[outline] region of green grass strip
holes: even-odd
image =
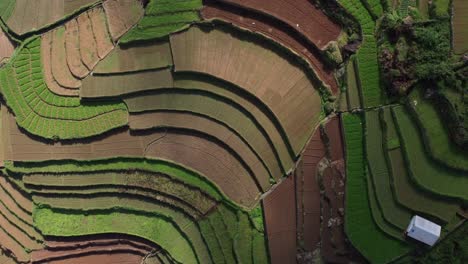
[[[16,4],[16,0],[3,0],[1,1],[0,2],[0,17],[6,22],[12,14]]]
[[[354,16],[361,26],[364,35],[370,35],[374,34],[375,24],[372,17],[369,13],[368,11],[361,1],[362,0],[338,0],[339,3],[353,16]]]
[[[468,175],[440,165],[432,160],[431,160],[424,147],[424,143],[418,130],[417,126],[403,106],[399,106],[392,109],[399,133],[408,170],[411,177],[416,184],[425,190],[439,195],[458,199],[465,203],[468,203],[468,194],[467,190],[468,182]]]
[[[228,198],[224,196],[214,184],[198,173],[168,161],[163,160],[136,158],[113,158],[87,161],[61,160],[37,162],[5,162],[5,168],[10,172],[25,174],[48,173],[80,173],[106,171],[135,170],[140,170],[149,172],[162,173],[181,181],[189,185],[199,188],[216,200],[224,200],[232,203]]]
[[[367,190],[365,163],[364,160],[364,131],[361,116],[354,114],[342,114],[345,137],[346,153],[346,171],[347,175],[346,192],[346,199],[345,230],[352,244],[372,263],[386,263],[410,251],[410,247],[399,241],[388,236],[378,228],[375,224],[369,204],[369,198]]]
[[[419,127],[429,154],[432,158],[449,167],[460,170],[468,171],[468,153],[464,151],[453,143],[444,123],[433,103],[423,97],[421,89],[415,89],[410,96],[408,105],[411,113]]]
[[[372,180],[376,196],[384,217],[389,223],[397,227],[402,231],[405,230],[412,217],[412,213],[408,210],[398,205],[394,198],[391,184],[391,180],[385,157],[384,149],[383,134],[381,128],[379,114],[379,110],[374,110],[365,112],[366,144],[366,153]]]
[[[33,216],[36,226],[44,235],[55,236],[77,236],[94,234],[113,233],[124,233],[139,236],[154,242],[169,252],[172,257],[182,263],[197,263],[197,259],[188,241],[171,221],[162,215],[155,214],[138,214],[135,212],[129,212],[113,210],[109,212],[99,211],[94,212],[90,211],[85,215],[78,211],[68,210],[60,210],[43,207],[39,207],[34,210]]]
[[[71,139],[82,138],[101,134],[114,128],[120,127],[127,124],[128,114],[125,104],[121,102],[110,101],[88,104],[81,104],[79,98],[73,98],[54,95],[47,87],[43,79],[42,65],[40,59],[40,37],[34,36],[24,42],[15,52],[10,62],[0,70],[0,90],[7,104],[14,112],[18,125],[34,135],[50,139]]]

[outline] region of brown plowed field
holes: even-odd
[[[53,76],[51,65],[52,64],[51,59],[52,34],[44,34],[41,38],[41,56],[44,80],[48,88],[54,93],[59,95],[70,96],[78,96],[78,90],[74,89],[68,89],[59,85]]]
[[[462,54],[468,52],[468,19],[467,15],[468,11],[468,1],[464,0],[453,0],[453,21],[452,19],[453,26],[453,40],[454,52],[457,54]]]
[[[154,41],[143,44],[132,46],[124,49],[119,46],[116,47],[113,52],[98,64],[94,70],[94,74],[103,74],[118,73],[139,71],[144,70],[164,68],[172,65],[172,57],[169,42],[165,41]]]
[[[300,152],[313,132],[315,126],[318,121],[321,109],[320,96],[311,81],[301,67],[288,59],[274,47],[264,41],[260,42],[252,37],[249,42],[245,41],[246,35],[228,28],[219,27],[215,29],[202,30],[198,27],[191,27],[188,31],[172,35],[170,39],[176,71],[189,71],[205,73],[228,81],[245,89],[265,103],[277,117],[284,128],[296,155]]]
[[[243,7],[278,18],[288,24],[290,27],[303,35],[310,41],[320,49],[324,48],[328,42],[332,41],[337,39],[341,31],[340,27],[334,23],[319,9],[314,6],[311,1],[307,0],[219,0],[217,1],[229,3]]]
[[[93,9],[88,12],[88,15],[91,21],[92,25],[93,32],[97,45],[97,49],[99,58],[102,59],[115,47],[111,39],[110,33],[108,32],[106,18],[102,7],[98,7]]]
[[[7,218],[2,214],[0,214],[0,228],[4,230],[6,232],[25,248],[33,250],[40,249],[42,248],[42,245],[32,239],[23,232],[16,226]]]
[[[60,86],[71,89],[78,89],[81,84],[80,80],[74,77],[70,71],[66,59],[65,41],[66,37],[65,32],[65,27],[61,27],[55,30],[51,31],[45,34],[51,34],[50,39],[52,39],[51,52],[51,65],[52,73],[54,78]]]
[[[32,211],[33,207],[32,200],[31,200],[27,197],[26,197],[21,193],[7,180],[6,180],[4,176],[0,176],[0,184],[3,189],[12,197],[17,205],[27,214],[32,215]],[[28,222],[32,223],[32,219],[24,218],[23,219],[23,220],[27,220]]]
[[[296,230],[295,189],[295,183],[294,174],[283,180],[276,188],[263,199],[263,206],[265,217],[265,227],[268,238],[269,250],[272,264],[296,263]]]
[[[328,138],[329,142],[329,149],[330,157],[331,161],[343,160],[344,159],[343,154],[344,156],[344,148],[341,133],[341,128],[340,119],[338,116],[334,116],[328,121],[327,122],[325,126],[325,132]]]
[[[143,17],[144,13],[143,7],[140,1],[130,0],[107,0],[103,4],[107,18],[110,33],[114,41],[115,41],[119,38],[124,34]]]
[[[1,28],[0,30],[0,62],[1,62],[6,58],[10,58],[14,51],[14,46],[12,42],[4,32]]]
[[[65,42],[67,54],[67,62],[70,70],[75,77],[82,79],[88,75],[89,71],[83,63],[81,59],[80,50],[80,44],[78,24],[77,20],[73,19],[66,23],[65,22],[66,32],[66,42]]]
[[[12,238],[9,234],[5,233],[5,232],[1,227],[0,230],[0,240],[1,242],[0,247],[4,250],[2,251],[10,252],[13,256],[13,258],[20,262],[28,262],[30,259],[29,255],[23,248],[23,247],[14,240]]]
[[[211,3],[203,8],[201,14],[206,19],[220,19],[227,22],[235,24],[235,25],[264,35],[278,42],[292,50],[307,60],[320,79],[327,85],[329,85],[333,94],[338,94],[338,86],[332,70],[326,68],[325,66],[317,55],[314,47],[300,35],[295,34],[285,25],[274,18],[255,13],[251,11],[237,7],[220,4]]]
[[[99,61],[96,39],[94,37],[92,23],[89,17],[87,12],[78,16],[77,19],[79,31],[80,47],[80,52],[81,58],[85,66],[90,70],[94,68]]]
[[[102,263],[95,261],[101,261],[104,263],[140,263],[143,257],[153,250],[157,249],[155,245],[151,245],[140,241],[129,240],[125,235],[103,235],[97,236],[71,238],[56,240],[47,240],[45,249],[38,251],[34,251],[31,255],[32,263]]]
[[[135,130],[141,130],[148,129],[162,125],[179,128],[187,128],[202,132],[207,132],[233,149],[237,153],[238,153],[251,169],[262,187],[263,191],[267,191],[270,185],[269,180],[270,176],[268,171],[259,158],[240,137],[231,130],[221,124],[206,118],[188,113],[182,112],[146,112],[146,113],[134,115],[130,115],[129,120],[130,129]]]
[[[302,201],[302,210],[297,211],[302,211],[303,221],[302,219],[303,226],[298,226],[298,232],[302,234],[302,238],[304,242],[304,249],[309,252],[313,252],[317,248],[317,244],[320,240],[320,190],[317,178],[317,174],[318,170],[317,165],[325,157],[325,147],[322,141],[320,130],[318,128],[307,146],[302,156],[302,167],[298,167],[298,170],[301,170],[302,180],[302,192],[298,192],[297,196],[298,201]]]
[[[172,74],[169,68],[121,74],[103,75],[91,75],[84,79],[80,92],[80,96],[88,98],[117,96],[148,90],[163,88],[169,88],[173,87],[173,79]]]
[[[6,22],[7,25],[16,33],[20,35],[35,29],[39,29],[56,22],[65,16],[77,10],[81,7],[98,1],[96,0],[30,0],[16,0],[16,5],[12,14]]]
[[[82,143],[76,142],[72,144],[59,142],[54,144],[38,141],[21,132],[16,124],[13,116],[4,113],[2,127],[5,135],[9,135],[6,142],[10,142],[6,152],[7,160],[28,161],[67,159],[85,160],[116,157],[142,157],[167,159],[198,171],[215,183],[233,200],[248,207],[253,205],[259,197],[259,191],[253,177],[239,160],[225,148],[217,143],[197,136],[158,132],[141,135],[131,133],[127,130],[123,130],[104,137],[95,139],[91,142],[86,141]]]

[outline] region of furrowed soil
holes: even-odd
[[[126,129],[91,141],[60,143],[45,142],[36,140],[21,132],[15,122],[14,118],[11,114],[9,118],[3,118],[3,131],[10,136],[7,142],[11,142],[11,146],[7,148],[7,160],[30,161],[68,159],[86,160],[116,157],[143,157],[168,159],[198,171],[206,176],[216,184],[233,200],[248,207],[253,205],[259,197],[259,187],[252,175],[237,156],[230,152],[218,142],[189,134],[179,134],[171,132],[157,132],[145,134],[132,134]]]
[[[263,199],[263,206],[265,217],[265,225],[268,238],[269,250],[272,264],[292,263],[296,263],[296,226],[295,193],[294,189],[295,181],[293,174],[283,180],[276,188]]]
[[[462,0],[453,0],[453,38],[454,52],[457,54],[462,54],[468,51],[468,16],[466,15],[468,12],[468,1]]]
[[[257,11],[277,18],[285,22],[292,28],[303,35],[316,46],[321,49],[325,47],[327,43],[338,38],[341,30],[339,26],[331,21],[321,10],[315,7],[310,1],[304,0],[223,0],[220,1],[237,5]]]
[[[280,53],[275,52],[275,48],[265,43],[259,43],[252,38],[252,42],[247,42],[241,39],[247,36],[229,29],[217,29],[203,30],[198,27],[192,27],[188,30],[178,34],[172,35],[170,39],[174,57],[175,71],[191,71],[205,73],[228,81],[246,89],[261,100],[271,109],[285,129],[294,151],[298,154],[312,134],[319,117],[321,109],[320,96],[311,81],[301,67],[288,59]],[[224,43],[224,45],[216,45],[216,43]]]
[[[232,23],[239,27],[245,28],[251,31],[262,34],[274,40],[291,49],[298,54],[307,59],[307,60],[320,79],[327,85],[329,85],[333,94],[338,93],[338,86],[335,78],[333,72],[324,65],[316,51],[314,46],[304,39],[302,35],[298,35],[291,31],[287,25],[284,25],[279,21],[274,18],[255,13],[246,9],[242,9],[238,7],[222,4],[217,2],[213,3],[204,6],[201,13],[205,19],[220,19],[227,22]]]
[[[0,30],[0,62],[1,62],[6,58],[10,58],[12,55],[14,51],[14,47],[15,48],[12,42],[9,38],[4,32],[3,30]]]
[[[143,7],[140,1],[113,0],[106,0],[103,5],[107,18],[110,33],[114,42],[118,39],[124,34],[143,17],[144,13]]]

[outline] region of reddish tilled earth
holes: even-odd
[[[275,18],[264,15],[258,14],[252,11],[238,7],[226,4],[209,2],[202,10],[201,15],[206,19],[219,19],[235,25],[264,35],[276,41],[289,48],[306,59],[322,81],[329,86],[333,94],[338,93],[338,86],[332,71],[326,67],[317,55],[316,47],[305,39],[301,34],[294,34],[294,31],[290,30],[289,26],[280,21]],[[330,40],[337,40],[335,38]]]
[[[296,263],[296,226],[295,193],[295,182],[294,175],[291,175],[278,185],[263,201],[263,205],[265,216],[265,223],[268,240],[271,259],[272,264]]]

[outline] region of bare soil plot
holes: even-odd
[[[209,134],[227,145],[243,159],[254,174],[261,186],[263,191],[269,190],[270,182],[269,184],[270,175],[266,167],[261,160],[246,143],[241,137],[227,127],[210,119],[184,112],[175,112],[147,112],[135,115],[130,115],[129,120],[129,127],[133,130],[141,130],[164,126],[170,127],[191,129]]]
[[[243,104],[237,104],[222,96],[193,89],[187,91],[174,88],[162,93],[148,93],[143,96],[132,97],[124,100],[130,112],[135,113],[158,110],[165,110],[186,111],[213,119],[233,129],[258,153],[273,172],[273,177],[277,179],[284,175],[281,166],[282,161],[286,168],[293,165],[293,161],[288,154],[277,150],[281,150],[269,142],[268,138],[272,130],[265,131],[256,119],[260,114],[254,116],[249,113],[249,109],[245,109]],[[283,142],[275,142],[278,146]],[[279,156],[274,155],[279,152]]]
[[[48,238],[45,249],[38,251],[34,251],[31,255],[31,259],[32,263],[102,263],[94,261],[103,260],[103,263],[140,263],[143,257],[153,250],[157,250],[157,247],[143,240],[124,235],[110,235],[91,236],[64,238]]]
[[[66,23],[65,22],[66,33],[66,37],[65,46],[67,53],[67,59],[68,67],[73,75],[78,78],[82,79],[87,76],[89,72],[81,59],[80,48],[80,43],[79,28],[77,20],[73,19]]]
[[[51,31],[45,34],[51,34],[51,65],[52,73],[54,78],[60,86],[71,89],[78,89],[81,83],[79,79],[75,78],[70,71],[66,60],[65,39],[65,27],[59,27],[58,29]]]
[[[280,19],[289,25],[293,29],[305,36],[310,41],[315,44],[318,48],[323,49],[327,43],[333,40],[336,40],[341,30],[339,26],[333,22],[319,9],[314,6],[310,1],[304,0],[289,0],[285,1],[279,0],[219,0],[221,1],[234,4],[260,12]]]
[[[83,62],[88,69],[88,70],[92,70],[96,65],[99,61],[98,51],[96,39],[94,36],[92,22],[87,12],[80,15],[76,18],[78,23],[79,32],[80,48],[80,52],[81,58]]]
[[[216,2],[209,2],[202,10],[201,14],[206,19],[220,19],[227,22],[235,24],[235,25],[264,35],[274,40],[291,49],[298,54],[299,54],[308,61],[312,68],[323,82],[330,87],[333,94],[338,93],[338,86],[333,73],[330,69],[327,69],[316,52],[315,47],[300,35],[296,34],[286,25],[272,17],[267,16],[234,6],[226,5]]]
[[[14,201],[24,213],[24,214],[20,212],[20,210],[17,211],[17,214],[22,217],[25,221],[32,224],[32,218],[31,218],[33,206],[32,200],[19,191],[11,184],[9,180],[7,180],[4,176],[0,177],[0,183],[1,189],[3,189]],[[16,207],[12,206],[14,205],[8,206],[13,209]],[[25,216],[29,214],[29,217]]]
[[[17,260],[19,262],[26,262],[30,260],[30,256],[29,255],[20,244],[11,237],[10,234],[0,227],[0,237],[1,245],[0,245],[3,251],[11,252],[13,259]]]
[[[307,251],[312,252],[317,248],[317,244],[320,240],[320,218],[321,214],[320,209],[320,190],[317,177],[318,175],[318,163],[326,156],[325,147],[322,141],[319,128],[317,129],[312,138],[306,147],[302,157],[301,167],[297,167],[301,172],[302,180],[301,178],[302,187],[297,193],[297,197],[299,205],[298,212],[298,218],[302,219],[302,226],[298,226],[298,233],[300,233],[303,241],[304,241],[304,247]]]
[[[23,0],[16,0],[16,5],[11,15],[5,23],[16,33],[21,35],[30,31],[39,29],[56,22],[65,16],[79,10],[81,7],[89,5],[98,1],[96,0]]]
[[[468,9],[468,2],[464,0],[453,0],[453,19],[452,23],[453,27],[453,38],[454,52],[457,54],[462,54],[468,51],[468,15],[467,17]]]
[[[341,132],[341,124],[339,116],[335,116],[330,118],[325,125],[325,133],[327,137],[328,143],[329,157],[332,162],[334,161],[343,160],[344,150],[343,142]]]
[[[94,70],[94,74],[102,74],[119,73],[162,68],[172,65],[172,57],[169,42],[165,41],[153,41],[151,42],[146,42],[143,44],[135,44],[127,48],[123,48],[120,46],[116,47],[109,55],[98,64]]]
[[[204,30],[195,26],[184,32],[172,35],[170,39],[176,71],[191,71],[205,73],[228,81],[245,89],[265,103],[277,117],[284,128],[292,145],[294,152],[298,154],[312,134],[319,117],[321,106],[320,96],[308,77],[301,67],[286,58],[269,44],[259,42],[252,37],[249,41],[245,41],[246,33],[236,32],[229,28]]]
[[[148,135],[132,135],[127,129],[91,142],[87,141],[81,142],[52,144],[35,140],[21,132],[18,128],[12,115],[8,120],[8,126],[11,144],[8,148],[8,160],[31,161],[61,159],[74,159],[85,160],[115,157],[144,157],[166,159],[200,172],[220,187],[226,195],[238,203],[251,207],[259,197],[260,192],[253,177],[239,159],[218,143],[197,136],[177,134],[162,132],[155,132]]]
[[[276,188],[263,199],[263,206],[265,217],[265,227],[268,238],[269,250],[272,264],[296,263],[296,230],[295,189],[294,191],[295,181],[293,174],[283,180]]]
[[[58,95],[71,96],[78,96],[78,89],[70,89],[62,86],[58,84],[54,77],[52,70],[52,34],[44,34],[41,38],[41,57],[42,65],[44,80],[48,88],[52,92]]]
[[[0,30],[0,62],[1,62],[6,58],[10,58],[14,51],[14,46],[12,42],[4,32],[3,30]]]
[[[169,88],[173,87],[173,79],[171,71],[168,67],[163,69],[159,69],[148,71],[124,73],[107,75],[90,75],[83,80],[80,90],[80,96],[86,98],[107,97],[124,95],[141,91],[163,88]]]
[[[142,18],[144,14],[144,10],[142,5],[140,1],[128,0],[107,0],[103,4],[107,18],[109,29],[113,40],[116,41],[132,27]]]
[[[92,25],[93,33],[96,41],[98,54],[99,58],[103,59],[114,47],[110,34],[107,28],[107,24],[106,17],[104,11],[102,7],[98,7],[93,9],[88,12],[88,15],[91,21]]]

